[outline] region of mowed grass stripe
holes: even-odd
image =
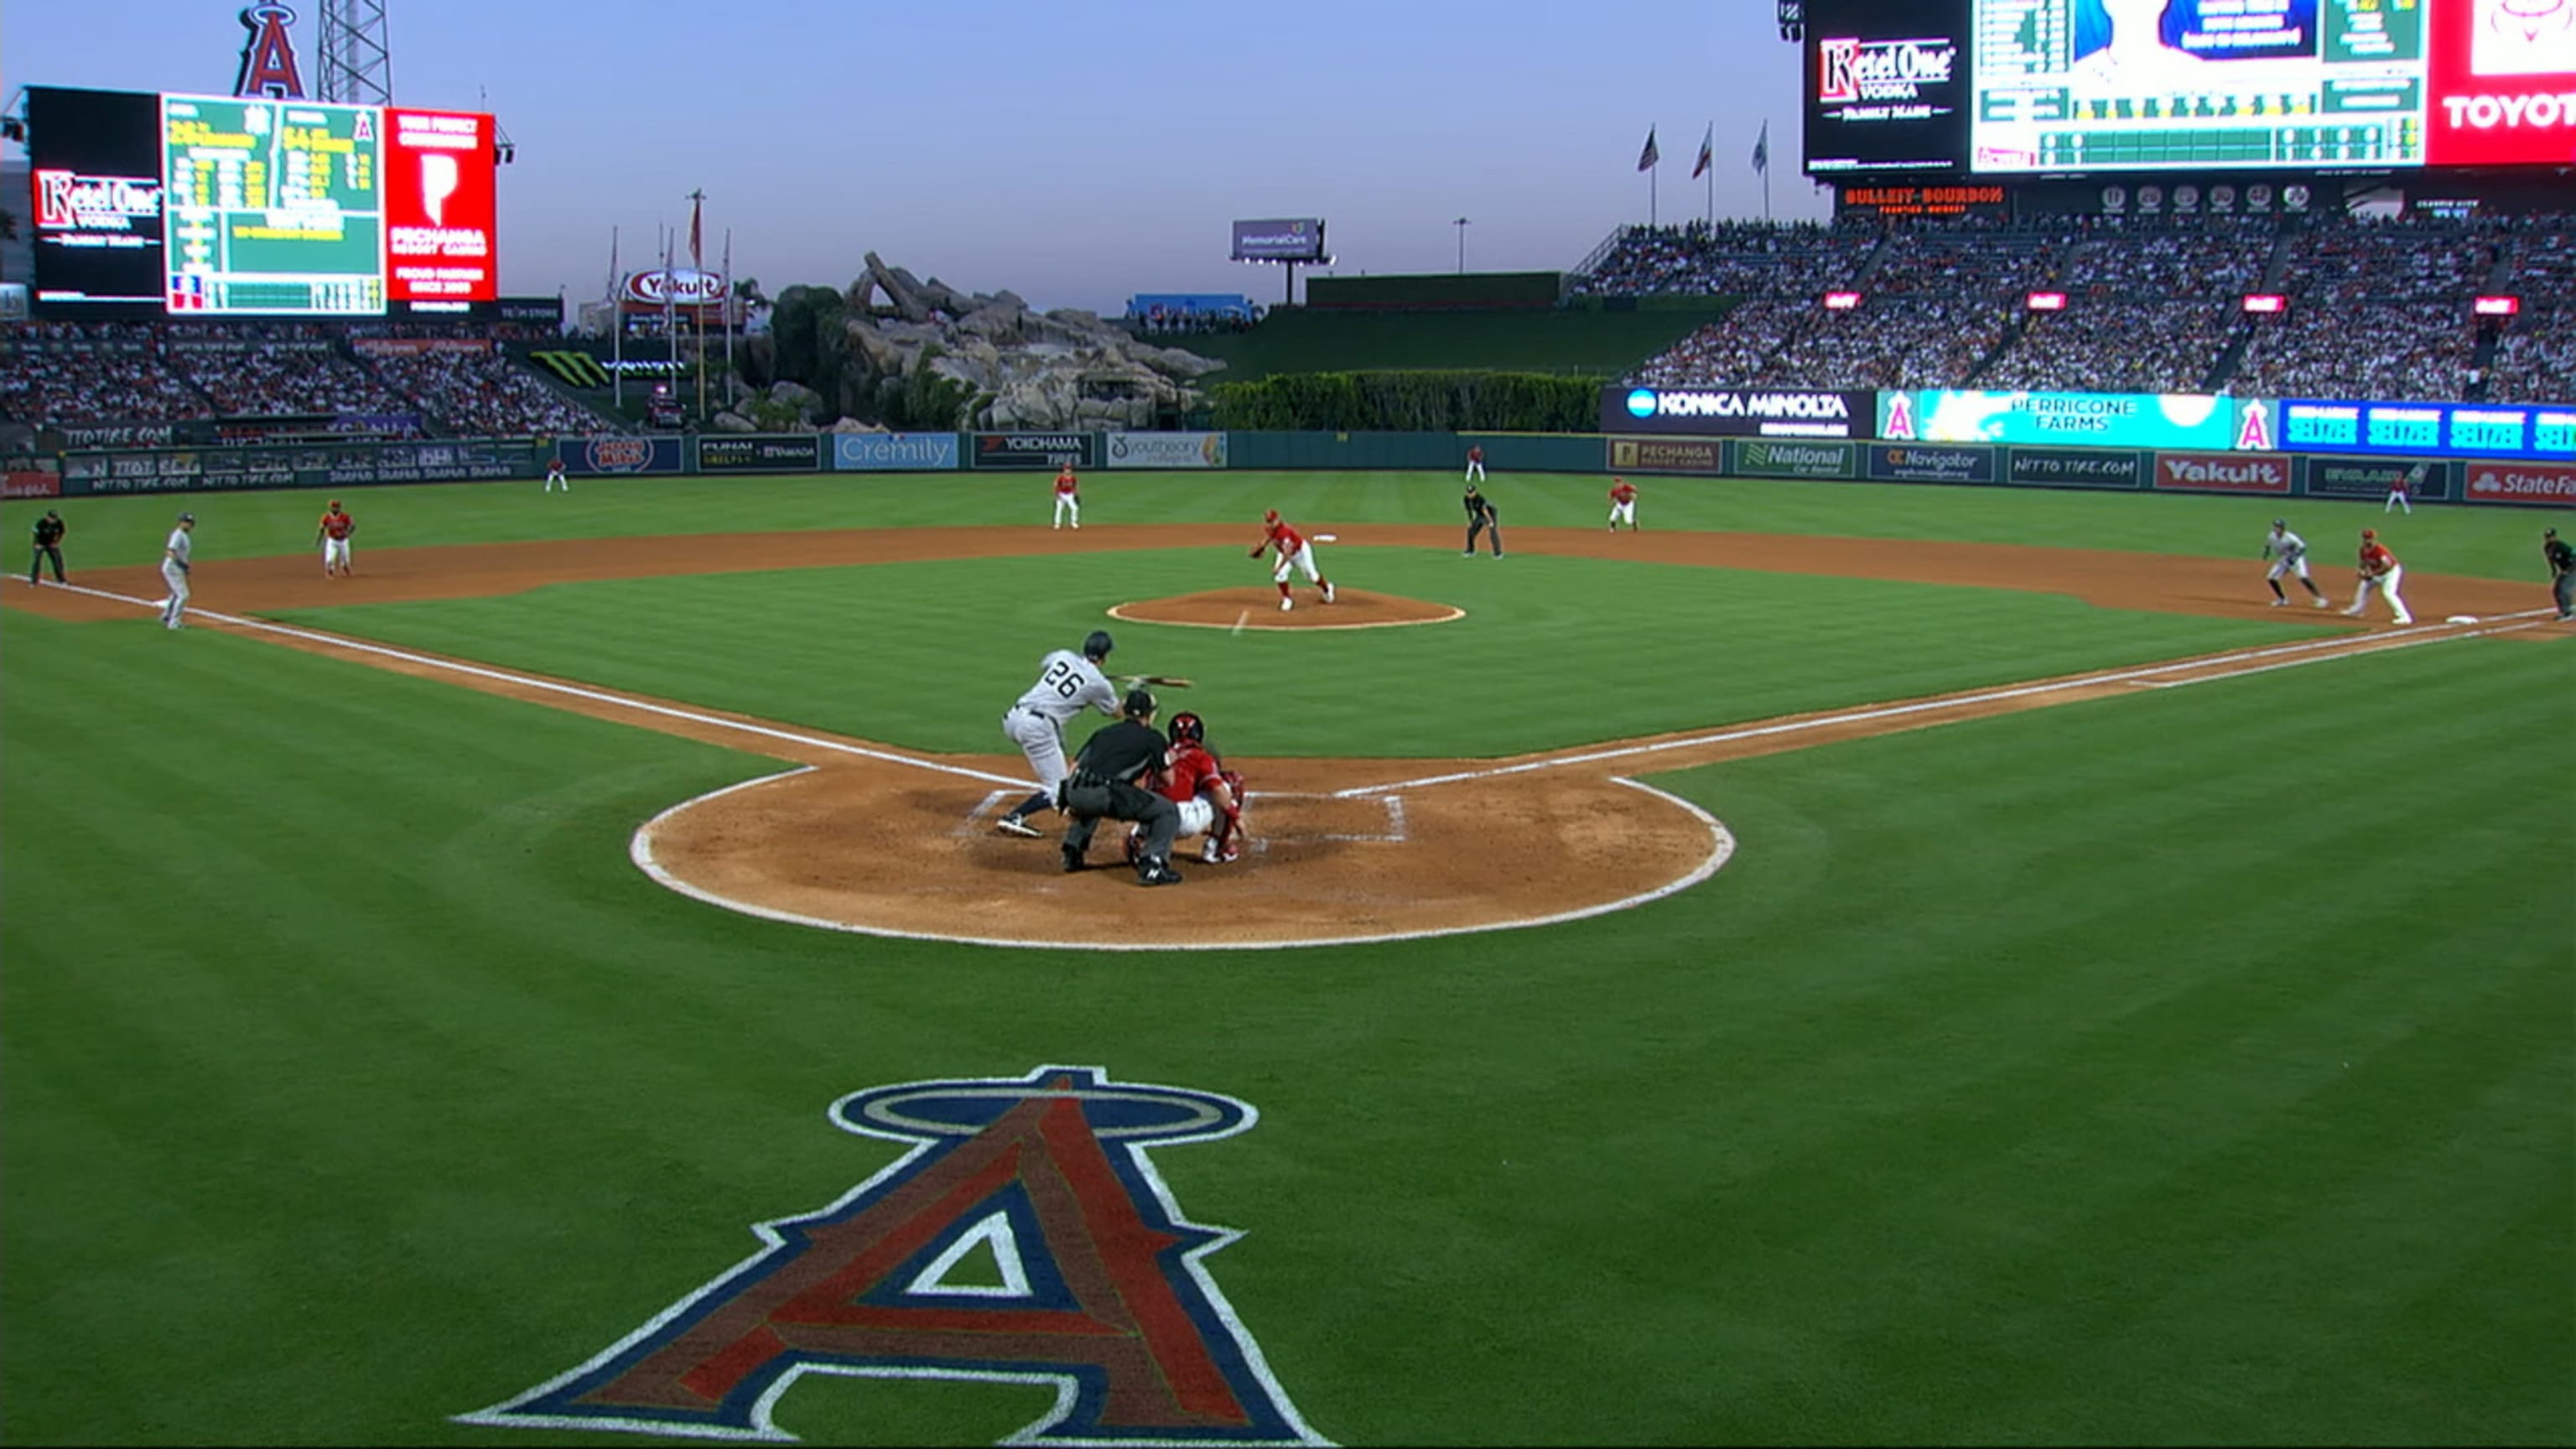
[[[1023,560],[1012,564],[931,563],[562,585],[505,598],[297,611],[284,617],[311,627],[933,751],[992,753],[1002,747],[994,721],[1034,677],[1039,656],[1107,626],[1120,642],[1111,669],[1184,675],[1199,683],[1187,696],[1231,755],[1497,756],[1936,694],[2320,635],[2312,621],[2255,622],[2097,609],[2073,599],[1993,590],[1537,557],[1495,560],[1352,548],[1334,566],[1348,586],[1440,600],[1468,610],[1453,624],[1319,633],[1214,630],[1129,623],[1104,617],[1113,602],[1267,581],[1192,551]]]
[[[2530,581],[2536,606],[2548,601],[2540,529],[2576,527],[2576,510],[2426,504],[2411,516],[2385,513],[2378,501],[1641,476],[1640,522],[1649,530],[1725,531],[2099,549],[2246,559],[2249,596],[2260,597],[2260,546],[2273,516],[2286,516],[2309,543],[2330,590],[2348,589],[2359,528],[2380,527],[2410,571]],[[1052,499],[1045,473],[577,479],[573,494],[541,495],[536,482],[354,489],[341,497],[359,523],[357,563],[383,548],[644,535],[699,535],[823,528],[998,527],[997,552],[1047,532]],[[1086,519],[1096,524],[1217,523],[1242,526],[1246,548],[1259,539],[1261,512],[1272,507],[1302,525],[1460,524],[1460,478],[1448,472],[1240,471],[1195,474],[1101,471],[1085,475]],[[70,569],[155,563],[176,511],[197,511],[200,562],[310,552],[325,489],[0,502],[0,534],[21,539],[45,506],[61,509],[72,530],[66,545]],[[1503,473],[1483,484],[1506,528],[1602,528],[1607,515],[1607,475]]]

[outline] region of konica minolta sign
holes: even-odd
[[[1604,388],[1599,409],[1603,432],[1787,438],[1848,438],[1866,435],[1875,418],[1875,393],[1863,392],[1626,386]]]

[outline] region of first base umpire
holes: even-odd
[[[1162,762],[1167,743],[1153,724],[1159,705],[1150,691],[1138,687],[1125,694],[1119,721],[1099,728],[1083,745],[1059,793],[1058,804],[1075,818],[1061,847],[1066,872],[1086,869],[1085,855],[1101,818],[1139,822],[1146,834],[1135,866],[1141,885],[1181,883],[1183,877],[1170,868],[1169,855],[1180,817],[1175,803],[1138,783]]]

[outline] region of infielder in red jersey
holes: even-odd
[[[335,575],[349,576],[354,573],[351,561],[351,538],[354,532],[354,518],[342,510],[339,500],[332,500],[319,520],[316,541],[322,545],[322,556],[326,577]]]
[[[1614,476],[1614,482],[1607,494],[1612,504],[1608,528],[1614,533],[1624,521],[1632,532],[1638,530],[1635,518],[1635,502],[1638,490],[1622,477]]]
[[[1079,511],[1078,481],[1071,465],[1062,466],[1054,482],[1054,528],[1061,530],[1069,520],[1073,529],[1079,531]]]
[[[1222,760],[1205,743],[1205,724],[1199,715],[1186,711],[1175,714],[1167,724],[1170,747],[1151,787],[1177,805],[1181,819],[1175,838],[1205,835],[1200,858],[1210,864],[1233,862],[1240,857],[1244,784],[1240,773],[1224,768]],[[1137,849],[1137,840],[1131,831],[1130,851]]]
[[[1273,509],[1264,513],[1266,533],[1262,543],[1249,552],[1250,557],[1258,559],[1269,549],[1277,548],[1273,577],[1279,594],[1281,612],[1293,609],[1289,580],[1292,566],[1300,569],[1309,580],[1318,586],[1324,605],[1335,601],[1335,587],[1320,575],[1309,542]]]
[[[2361,531],[2357,568],[2359,577],[2353,606],[2343,611],[2347,616],[2362,616],[2371,589],[2376,586],[2387,598],[2398,625],[2412,624],[2411,614],[2398,592],[2403,570],[2391,552],[2379,542],[2375,530],[2366,528]]]

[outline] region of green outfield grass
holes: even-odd
[[[2368,503],[1876,484],[1641,477],[1640,519],[1647,528],[2004,543],[2256,559],[2272,518],[2286,513],[2329,566],[2344,564],[2359,528],[2383,526],[2409,570],[2532,581],[2546,600],[2539,534],[2545,526],[2576,527],[2576,511],[2426,505],[2409,518]],[[354,489],[344,502],[360,522],[358,551],[419,545],[832,528],[1044,524],[1051,515],[1047,474],[953,474],[577,480],[574,494],[541,495],[537,482]],[[1233,472],[1214,475],[1104,472],[1085,479],[1086,517],[1098,523],[1240,523],[1254,542],[1265,507],[1314,524],[1448,524],[1458,520],[1458,478],[1447,473]],[[173,515],[184,506],[199,513],[198,557],[211,561],[295,552],[310,546],[326,496],[318,490],[275,490],[216,496],[13,500],[0,505],[0,532],[23,548],[30,523],[47,506],[59,508],[73,531],[65,546],[72,568],[157,562]],[[1605,479],[1594,474],[1499,475],[1485,485],[1509,527],[1598,527],[1606,516]]]
[[[618,1443],[449,1422],[572,1368],[746,1255],[749,1223],[822,1207],[896,1155],[833,1127],[824,1108],[859,1087],[1078,1063],[1251,1101],[1256,1129],[1154,1158],[1187,1215],[1247,1232],[1206,1263],[1308,1421],[1340,1443],[2576,1443],[2576,878],[2564,832],[2576,800],[2575,645],[2506,639],[2444,644],[1656,776],[1735,830],[1739,854],[1702,887],[1565,927],[1369,947],[1216,954],[996,950],[831,934],[733,916],[659,890],[625,859],[629,832],[658,809],[778,763],[226,636],[0,613],[0,1406],[9,1443]],[[1120,625],[1121,662],[1197,675],[1241,753],[1493,753],[2294,637],[2303,626],[2134,614],[2023,595],[1526,557],[1481,561],[1344,545],[1341,555],[1472,612],[1444,629],[1266,637]],[[1144,594],[1255,581],[1244,560],[1150,553],[560,586],[513,599],[317,610],[317,624],[930,748],[999,752],[992,722],[1044,649],[1099,621],[1106,579]],[[358,492],[368,544],[1040,519],[1042,479],[584,483],[571,500],[512,485]],[[2274,505],[2234,500],[1654,480],[1648,524],[2252,554]],[[815,1443],[993,1443],[1047,1408],[1041,1389],[805,1379],[777,1420]],[[1338,521],[1447,522],[1456,480],[1436,476],[1101,477],[1095,511],[1150,495],[1156,520],[1238,519],[1250,503]],[[73,568],[150,559],[169,513],[194,506],[209,561],[302,548],[317,494],[66,502]],[[2430,507],[2391,528],[2410,567],[2537,581],[2539,515]],[[1511,523],[1589,523],[1600,479],[1495,479]],[[2377,510],[2300,505],[2292,519],[2315,540]]]

